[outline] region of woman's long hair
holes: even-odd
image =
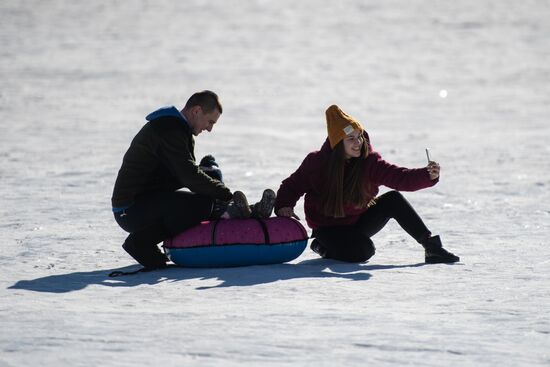
[[[324,173],[324,185],[321,195],[320,208],[322,213],[326,216],[340,218],[345,216],[344,205],[349,204],[362,208],[368,206],[370,199],[367,195],[368,188],[363,180],[363,162],[368,153],[368,142],[365,138],[361,147],[361,153],[359,157],[355,158],[346,159],[344,147],[344,142],[340,141],[334,148],[329,158],[327,167]]]

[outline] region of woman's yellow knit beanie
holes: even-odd
[[[352,133],[355,130],[363,131],[363,126],[358,121],[344,112],[336,105],[331,105],[326,111],[326,117],[328,137],[332,149],[342,140],[348,135]]]

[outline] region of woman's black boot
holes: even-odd
[[[426,240],[421,243],[425,249],[425,262],[430,264],[441,263],[452,263],[460,261],[460,258],[444,249],[442,246],[441,240],[439,236],[432,236]]]

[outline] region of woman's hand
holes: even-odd
[[[431,180],[434,180],[438,178],[440,174],[440,165],[436,162],[434,161],[430,161],[427,167],[428,172]]]
[[[284,208],[280,208],[276,213],[277,216],[286,217],[293,217],[298,220],[300,220],[300,219],[294,212],[293,208],[289,207],[282,207]]]

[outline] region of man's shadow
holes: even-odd
[[[206,280],[219,280],[219,284],[211,286],[201,286],[195,289],[200,290],[228,287],[244,287],[293,279],[308,278],[340,278],[352,281],[367,281],[371,276],[370,271],[424,266],[424,263],[401,265],[376,265],[348,263],[319,258],[319,259],[304,260],[296,264],[282,264],[227,268],[193,268],[173,267],[165,269],[112,278],[107,275],[114,271],[122,271],[126,272],[139,269],[138,265],[115,269],[110,269],[54,275],[30,280],[21,280],[8,288],[50,293],[64,293],[81,290],[90,285],[101,285],[111,287],[132,287],[145,284],[153,285],[163,282],[173,282],[193,279]]]

